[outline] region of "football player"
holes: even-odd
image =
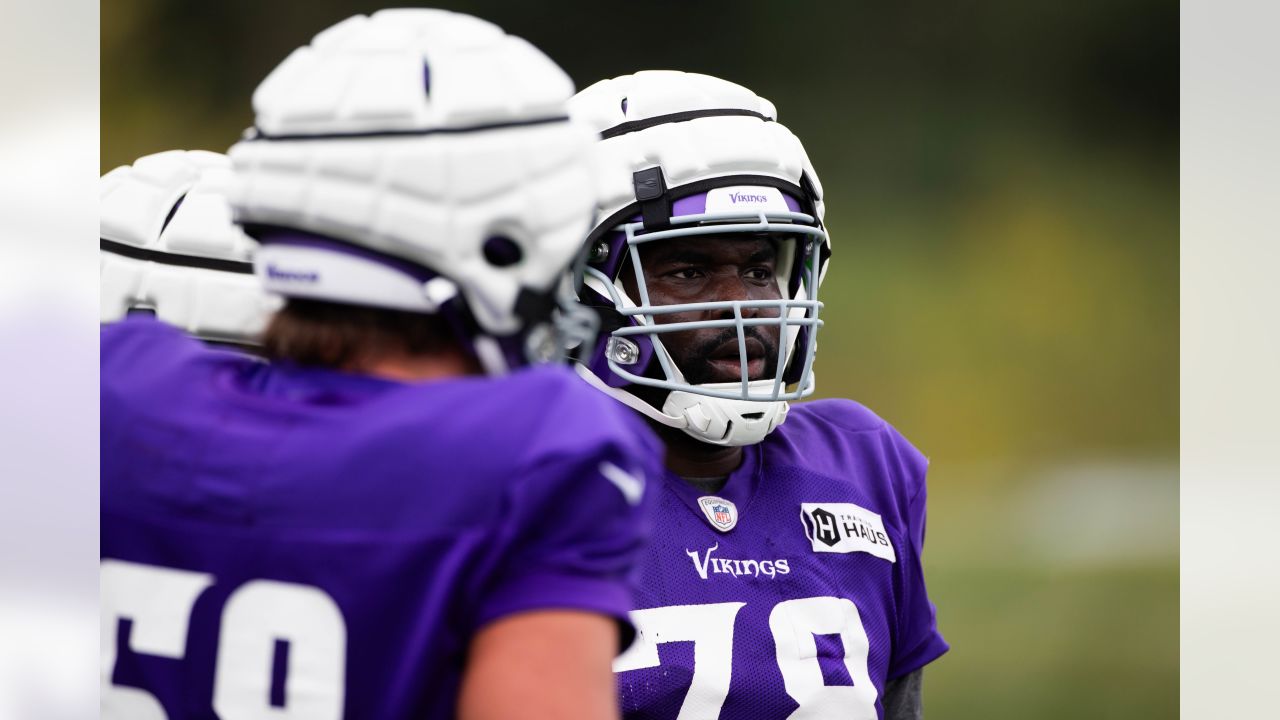
[[[821,322],[818,292],[830,255],[821,184],[799,140],[778,121],[774,105],[743,87],[710,76],[663,71],[604,80],[580,92],[570,103],[571,114],[599,130],[598,161],[627,165],[628,172],[601,176],[599,221],[589,237],[583,301],[598,307],[606,320],[595,355],[578,370],[588,382],[645,416],[665,441],[667,473],[656,486],[660,532],[646,548],[639,604],[633,614],[641,639],[614,663],[627,719],[920,718],[921,668],[947,651],[925,588],[921,562],[925,525],[925,458],[901,434],[866,408],[850,400],[823,400],[788,406],[814,391],[813,362]]]
[[[251,255],[257,244],[233,221],[231,207],[226,195],[231,181],[231,162],[225,155],[213,152],[172,150],[142,157],[129,166],[117,167],[100,178],[100,322],[113,323],[132,313],[149,314],[208,342],[253,348],[270,315],[279,307],[279,296],[268,295],[254,276]]]
[[[581,383],[559,358],[565,342],[588,343],[589,320],[573,300],[570,271],[595,209],[590,164],[593,133],[566,116],[570,79],[534,47],[477,18],[440,11],[401,10],[354,17],[317,35],[272,72],[254,94],[256,125],[231,151],[230,203],[237,219],[259,245],[252,259],[260,282],[287,300],[262,333],[263,360],[199,342],[167,323],[140,313],[103,326],[101,346],[101,491],[102,715],[111,718],[609,718],[619,713],[610,660],[631,641],[629,576],[644,535],[645,479],[660,473],[660,444],[636,417]],[[176,206],[177,195],[166,190],[139,204],[136,233],[112,234],[118,254],[163,265],[160,255],[138,253],[147,238],[176,236],[181,207],[163,230],[150,209]],[[135,164],[135,173],[162,176],[164,162]],[[153,176],[152,187],[181,185]]]

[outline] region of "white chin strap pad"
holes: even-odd
[[[684,418],[683,431],[699,440],[711,444],[727,446],[741,446],[759,443],[778,426],[784,422],[789,406],[785,401],[762,402],[716,398],[680,391],[671,391],[663,407],[664,415]]]
[[[785,420],[790,405],[785,401],[751,401],[717,398],[680,391],[671,390],[661,412],[625,389],[611,387],[580,363],[575,363],[574,368],[579,376],[589,384],[649,418],[668,426],[680,429],[702,442],[725,446],[743,446],[759,443]]]

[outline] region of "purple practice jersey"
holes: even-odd
[[[453,718],[467,644],[479,627],[513,613],[544,608],[576,609],[616,617],[629,640],[634,566],[644,538],[647,501],[642,479],[661,475],[659,442],[632,413],[584,384],[565,367],[527,369],[499,379],[471,377],[416,383],[264,362],[233,351],[212,349],[152,319],[131,319],[103,329],[101,348],[101,554],[103,717],[125,718]]]
[[[624,713],[628,720],[753,720],[764,718],[875,720],[884,715],[880,699],[886,683],[922,667],[949,649],[936,627],[934,608],[927,596],[921,564],[925,519],[925,458],[882,419],[852,401],[826,400],[793,406],[785,422],[758,445],[745,447],[745,461],[716,496],[707,496],[668,472],[657,491],[656,518],[661,528],[646,548],[634,620],[641,634],[631,649],[615,661]]]

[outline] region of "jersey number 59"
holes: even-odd
[[[222,720],[245,720],[253,718],[336,720],[342,715],[347,630],[340,610],[330,596],[314,586],[255,579],[234,589],[222,608],[214,679],[213,708]],[[137,720],[167,720],[168,716],[158,699],[143,689],[116,685],[112,681],[119,649],[115,646],[120,621],[131,620],[129,651],[177,660],[185,657],[189,620],[198,597],[216,582],[210,574],[105,559],[101,565],[101,646],[102,650],[101,717]],[[272,677],[280,643],[288,643],[288,658],[282,703],[272,697]]]

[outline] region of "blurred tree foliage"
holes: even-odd
[[[641,5],[563,0],[555,3],[449,2],[441,5],[481,15],[534,42],[563,64],[581,88],[598,79],[650,67],[709,72],[747,85],[775,102],[784,121],[804,140],[826,186],[836,260],[823,291],[828,307],[818,364],[821,394],[857,397],[896,422],[936,458],[978,462],[995,455],[1030,459],[1077,453],[1174,453],[1177,442],[1177,5],[1156,1],[1032,3],[1004,0],[948,4],[904,3],[649,2]],[[111,3],[102,14],[102,170],[174,146],[225,149],[251,121],[251,90],[285,55],[328,24],[378,4],[331,0],[203,3],[132,0]]]
[[[977,542],[960,525],[1001,528],[1013,507],[1003,501],[1040,467],[1107,457],[1172,460],[1178,451],[1178,5],[1156,0],[923,3],[652,0],[644,3],[469,1],[437,4],[490,19],[544,49],[583,87],[602,78],[655,67],[707,72],[744,84],[776,103],[782,120],[803,139],[825,185],[835,257],[822,293],[826,308],[817,369],[820,395],[855,397],[895,423],[930,456],[936,598],[945,630],[963,643],[930,675],[938,717],[1169,717],[1176,697],[1176,577],[1170,567],[1073,571],[1050,568],[979,570],[966,565],[979,552],[987,563],[1018,537],[1004,536],[999,547]],[[321,28],[379,4],[330,0],[299,2],[115,0],[102,13],[102,170],[169,148],[226,149],[251,122],[250,93],[271,68]],[[1028,633],[1051,625],[1058,640],[1027,656]],[[1142,611],[1107,614],[1127,597],[1142,597]],[[1122,672],[1112,643],[1129,630]]]

